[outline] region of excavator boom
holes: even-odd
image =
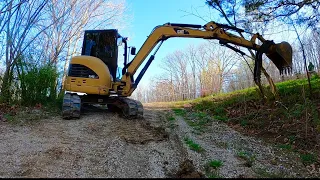
[[[155,57],[152,54],[146,65],[142,70],[134,82],[133,76],[137,70],[158,43],[173,37],[196,38],[211,39],[215,39],[219,40],[221,44],[232,44],[257,51],[256,64],[255,81],[260,81],[260,73],[262,54],[265,53],[277,67],[281,73],[288,71],[290,71],[292,64],[292,49],[289,43],[285,42],[278,44],[276,44],[271,41],[265,40],[260,34],[254,34],[250,40],[237,36],[225,31],[230,30],[241,32],[245,30],[230,26],[213,22],[209,22],[203,26],[199,25],[183,24],[176,24],[168,23],[154,28],[154,29],[144,43],[141,48],[132,61],[128,65],[124,67],[123,75],[121,81],[124,82],[125,86],[121,88],[123,96],[130,96],[138,84],[143,75]],[[257,38],[263,43],[259,45],[255,42]]]

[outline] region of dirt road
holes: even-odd
[[[213,122],[206,133],[195,134],[192,128],[187,125],[181,117],[177,117],[173,125],[169,126],[163,110],[145,108],[144,118],[136,120],[128,120],[120,118],[117,114],[97,109],[85,112],[79,120],[62,120],[60,116],[50,117],[31,124],[16,125],[5,122],[0,122],[0,177],[117,177],[121,178],[130,177],[202,177],[206,176],[223,177],[308,177],[311,173],[296,159],[297,155],[286,153],[280,154],[264,143],[249,137],[245,137],[220,123]],[[190,149],[184,142],[185,137],[189,137],[200,145],[205,151],[197,152]],[[239,158],[240,149],[255,155],[252,164],[248,165],[248,160]],[[222,166],[214,169],[205,165],[212,159],[221,161]]]

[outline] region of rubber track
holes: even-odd
[[[143,106],[141,102],[136,100],[124,97],[118,97],[120,98],[116,98],[120,101],[122,108],[122,112],[125,117],[128,118],[132,119],[135,118],[143,117]]]
[[[113,101],[114,101],[116,106],[121,110],[122,115],[126,118],[130,119],[134,119],[143,117],[143,106],[141,102],[136,100],[124,97],[115,97]],[[65,93],[63,100],[62,115],[63,119],[67,119],[80,118],[81,101],[80,97],[76,94]]]
[[[63,102],[62,111],[62,115],[63,119],[69,119],[76,118],[80,118],[81,100],[80,98],[77,94],[73,94],[67,93],[64,95]]]

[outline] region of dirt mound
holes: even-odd
[[[204,178],[205,176],[201,173],[196,171],[192,160],[186,160],[182,162],[179,167],[178,171],[175,175],[175,178]]]

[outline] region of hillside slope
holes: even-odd
[[[150,103],[145,105],[163,107],[168,106],[178,113],[184,112],[184,117],[190,117],[192,113],[200,114],[204,117],[207,116],[212,117],[217,121],[222,121],[235,130],[243,134],[260,138],[267,142],[272,144],[289,152],[295,152],[300,154],[300,159],[307,167],[311,166],[316,169],[319,169],[320,145],[320,122],[319,118],[320,106],[320,79],[316,74],[311,78],[312,92],[312,96],[310,96],[307,79],[291,80],[275,84],[279,91],[280,99],[269,99],[265,102],[262,101],[256,88],[250,88],[225,94],[220,94],[198,99],[186,101],[165,103]],[[192,126],[199,129],[211,122],[196,121],[188,121]],[[270,94],[266,86],[265,91]]]

